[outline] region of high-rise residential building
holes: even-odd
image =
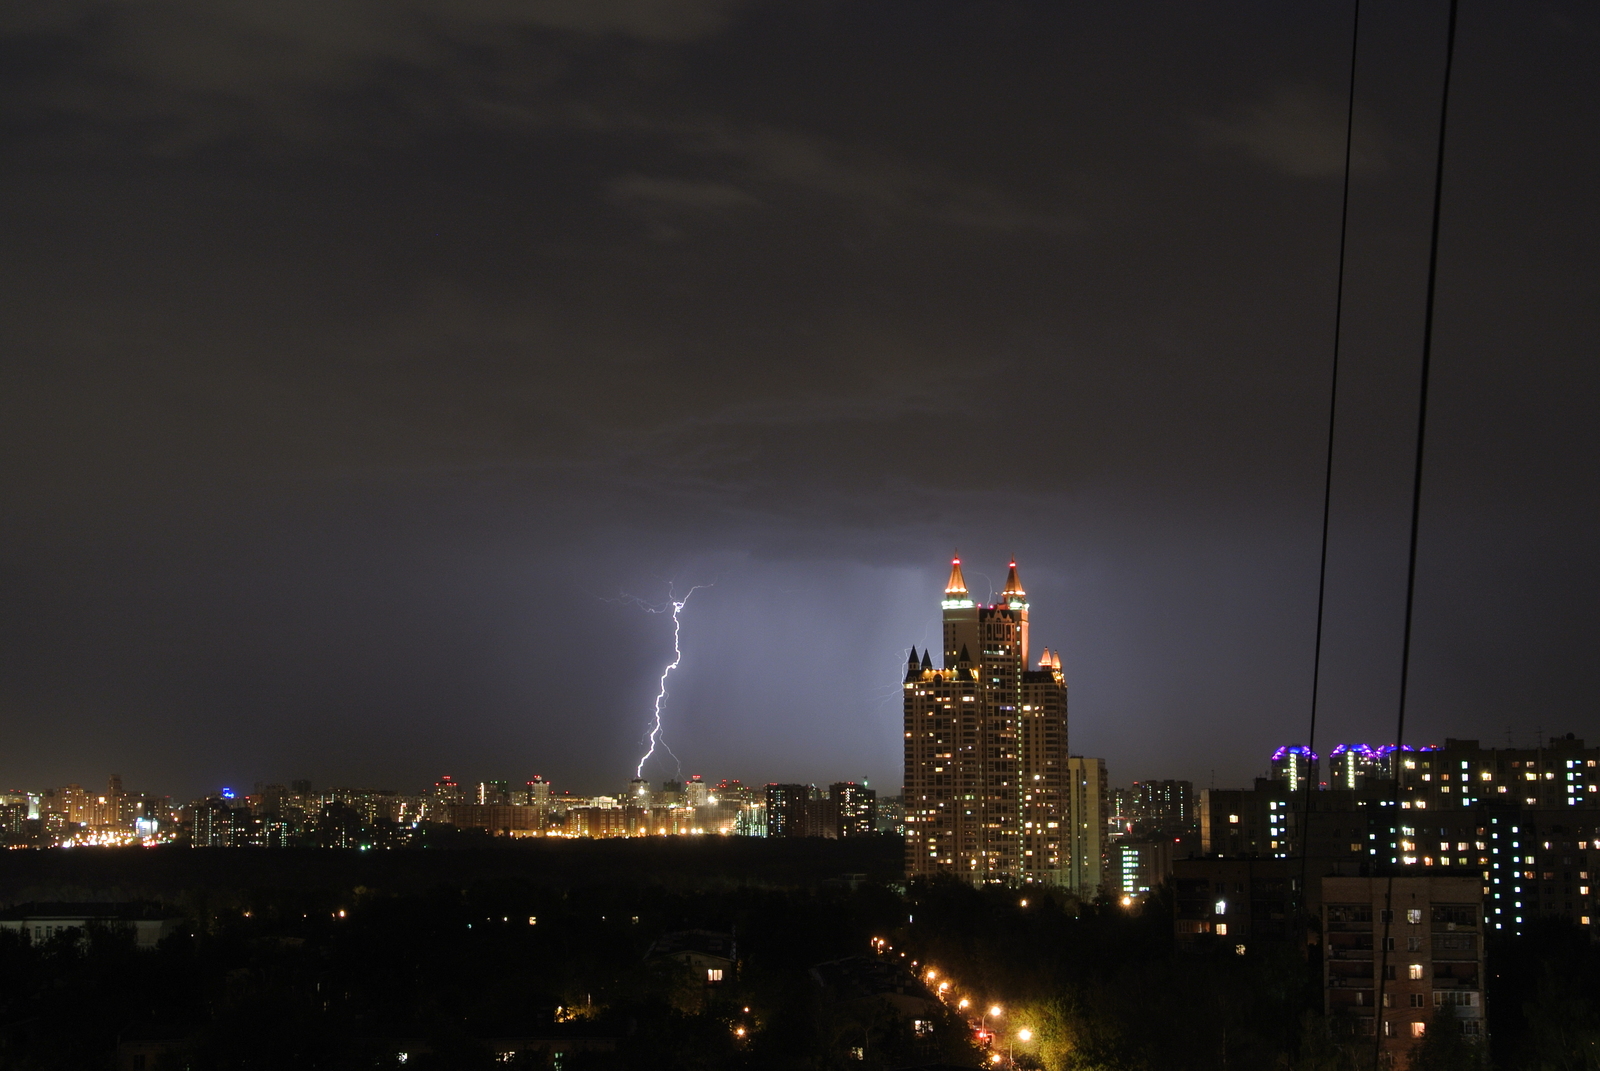
[[[1358,789],[1370,782],[1388,780],[1393,778],[1389,750],[1374,748],[1365,744],[1339,744],[1334,747],[1330,755],[1329,783],[1331,788]]]
[[[1110,895],[1120,899],[1137,900],[1145,898],[1168,878],[1172,870],[1173,842],[1163,838],[1154,840],[1118,840],[1112,847],[1110,853],[1112,864],[1108,882]]]
[[[806,816],[810,793],[810,785],[769,783],[765,791],[765,828],[767,837],[803,837],[807,835]]]
[[[956,557],[942,600],[943,630],[942,664],[936,668],[930,653],[911,651],[904,680],[906,867],[909,875],[955,874],[975,883],[1012,880],[1061,885],[1066,876],[1067,706],[1066,687],[1059,656],[1046,650],[1036,669],[1029,669],[1029,606],[1013,560],[998,603],[984,606],[972,599]]]
[[[1322,923],[1325,1008],[1333,1022],[1348,1025],[1357,1036],[1374,1037],[1384,1066],[1406,1067],[1411,1051],[1429,1031],[1446,1024],[1464,1037],[1483,1040],[1484,920],[1481,881],[1474,876],[1398,876],[1394,877],[1329,877],[1322,880]]]
[[[192,847],[232,847],[240,843],[239,827],[241,815],[229,806],[229,801],[219,797],[209,797],[191,805],[190,824],[190,843]]]
[[[627,798],[627,802],[631,805],[647,809],[652,806],[654,799],[654,793],[649,781],[641,777],[637,777],[630,782]]]
[[[700,775],[696,774],[691,777],[684,787],[686,803],[690,808],[698,808],[704,806],[709,802],[711,787]]]
[[[1570,734],[1550,739],[1548,745],[1534,748],[1483,748],[1477,740],[1446,739],[1442,747],[1429,747],[1397,756],[1402,808],[1434,811],[1468,808],[1478,803],[1502,803],[1547,810],[1563,808],[1600,809],[1600,748],[1587,747],[1583,740]]]
[[[1200,792],[1198,820],[1202,853],[1207,855],[1285,857],[1291,854],[1291,804],[1298,798],[1285,781],[1257,778],[1253,789],[1226,790],[1205,789]]]
[[[1318,755],[1308,747],[1297,745],[1279,747],[1271,757],[1272,779],[1286,782],[1290,791],[1299,791],[1309,784],[1313,789],[1318,785],[1320,764]]]
[[[1105,853],[1110,814],[1110,790],[1104,759],[1072,756],[1067,759],[1067,781],[1068,865],[1063,884],[1080,898],[1091,899],[1099,895],[1106,885]]]
[[[875,834],[877,821],[876,791],[854,782],[837,782],[829,786],[829,797],[832,805],[830,809],[836,823],[836,836],[840,838],[867,836]]]
[[[1131,818],[1134,834],[1145,837],[1180,837],[1197,831],[1196,806],[1197,800],[1192,782],[1181,780],[1156,780],[1133,783],[1131,789],[1125,790],[1128,800],[1122,809],[1124,818]]]

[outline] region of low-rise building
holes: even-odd
[[[165,937],[179,929],[183,919],[162,910],[158,905],[146,903],[29,903],[0,911],[0,929],[20,933],[37,942],[68,933],[82,934],[93,928],[131,934],[139,948],[153,948]]]
[[[646,953],[646,960],[666,959],[681,963],[688,967],[708,986],[718,986],[735,981],[737,968],[737,946],[734,934],[705,930],[687,930],[665,933],[656,939]]]
[[[1198,951],[1221,946],[1243,953],[1254,942],[1281,942],[1295,938],[1299,928],[1301,862],[1297,859],[1247,858],[1194,858],[1174,861],[1175,935],[1179,949]]]

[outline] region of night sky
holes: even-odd
[[[1276,745],[1304,739],[1309,711],[1350,29],[1348,4],[773,0],[166,0],[120,4],[50,0],[0,10],[0,594],[0,785],[34,788],[121,774],[130,790],[188,795],[271,780],[414,789],[443,773],[615,791],[631,777],[672,636],[670,619],[639,608],[695,584],[665,718],[683,772],[756,781],[866,779],[891,793],[900,787],[899,678],[907,647],[939,642],[938,597],[955,547],[982,599],[1014,553],[1032,604],[1034,646],[1060,647],[1071,691],[1071,751],[1106,758],[1114,782],[1176,776],[1222,787],[1248,783]],[[1410,741],[1600,734],[1600,572],[1597,568],[1600,8],[1588,2],[1463,2],[1445,177],[1435,356],[1419,560]],[[1389,739],[1395,717],[1430,199],[1447,7],[1440,1],[1363,10],[1319,745]]]

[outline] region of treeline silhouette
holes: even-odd
[[[184,924],[152,950],[110,930],[35,939],[0,931],[0,1069],[134,1067],[212,1069],[479,1068],[548,1066],[560,1050],[562,1068],[851,1069],[994,1065],[1057,1069],[1342,1071],[1373,1066],[1371,1040],[1344,1036],[1322,1014],[1317,953],[1297,942],[1195,955],[1174,949],[1170,908],[1160,896],[1139,911],[1026,889],[976,888],[950,881],[903,885],[892,875],[895,841],[868,850],[840,842],[709,846],[638,841],[607,846],[553,845],[542,852],[441,852],[380,861],[340,853],[194,852],[154,862],[52,861],[30,886],[11,859],[0,874],[14,889],[92,891],[98,875],[149,891]],[[1447,1030],[1430,1031],[1412,1066],[1422,1071],[1492,1064],[1507,1071],[1548,1071],[1600,1067],[1600,958],[1578,931],[1554,924],[1489,948],[1488,1053]],[[824,962],[876,954],[948,983],[949,1011],[920,1014],[824,988],[810,969]],[[689,929],[734,934],[738,965],[719,985],[707,985],[704,971],[648,952],[661,935]],[[992,1004],[1002,1007],[985,1050],[969,1024]]]

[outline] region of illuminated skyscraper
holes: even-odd
[[[1271,757],[1272,779],[1287,782],[1290,791],[1300,791],[1308,782],[1314,790],[1317,786],[1320,766],[1318,755],[1308,747],[1297,745],[1289,745],[1278,748]]]
[[[1355,789],[1363,787],[1368,781],[1393,780],[1393,773],[1388,755],[1365,744],[1339,744],[1332,751],[1330,761],[1330,780],[1332,788]]]
[[[999,603],[979,606],[969,595],[958,558],[954,560],[943,600],[943,666],[935,668],[930,653],[911,651],[904,682],[905,778],[907,871],[909,875],[956,874],[972,882],[1016,880],[1061,884],[1066,864],[1064,838],[1067,742],[1066,689],[1059,656],[1046,652],[1037,669],[1029,670],[1028,604],[1013,561]]]

